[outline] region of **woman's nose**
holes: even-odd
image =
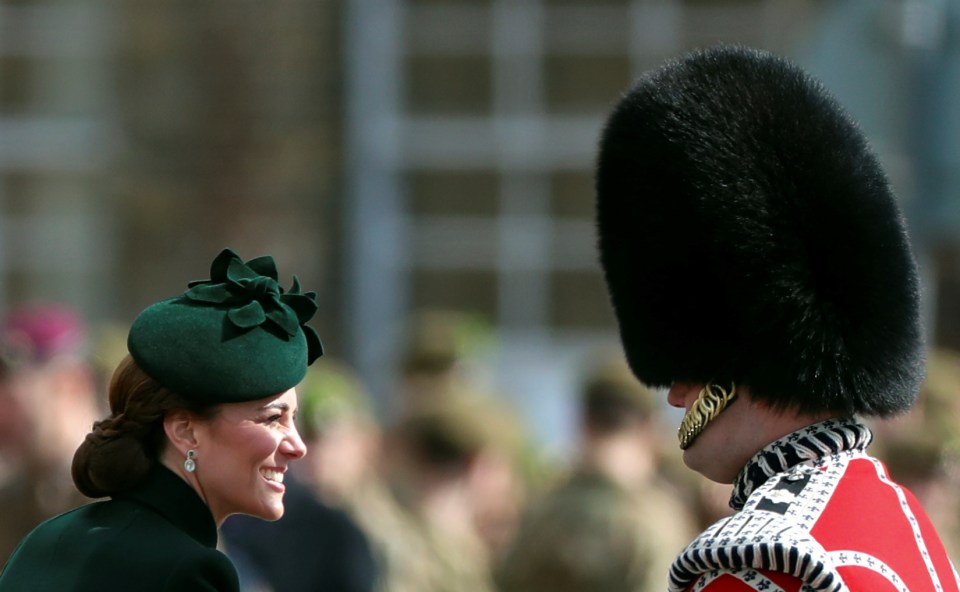
[[[298,459],[304,457],[307,452],[306,446],[295,426],[284,441],[285,447],[282,451],[293,459]]]

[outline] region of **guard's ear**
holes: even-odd
[[[167,414],[163,420],[163,427],[168,440],[175,449],[179,451],[181,455],[185,456],[188,450],[196,448],[198,443],[195,431],[197,426],[197,417],[193,414],[185,410],[176,410]]]

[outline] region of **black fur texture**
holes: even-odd
[[[781,409],[885,417],[910,408],[924,374],[924,345],[919,310],[919,281],[901,213],[883,170],[859,129],[822,85],[791,63],[763,51],[724,46],[692,53],[641,77],[614,109],[602,134],[596,180],[600,257],[630,365],[639,380],[651,386],[666,386],[678,380],[747,384],[754,395]]]

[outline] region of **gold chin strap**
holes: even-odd
[[[736,397],[736,386],[732,382],[729,391],[713,383],[708,383],[700,392],[698,398],[684,417],[678,430],[678,435],[681,450],[688,448],[712,420],[720,414]]]

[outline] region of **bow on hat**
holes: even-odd
[[[240,330],[247,330],[260,326],[269,321],[291,337],[295,336],[299,328],[303,331],[307,344],[308,365],[323,354],[322,344],[316,331],[305,323],[312,318],[318,308],[315,292],[302,292],[298,278],[294,274],[292,287],[286,293],[278,282],[278,272],[273,258],[269,256],[257,257],[244,263],[240,257],[230,249],[224,249],[211,263],[210,280],[199,280],[190,282],[184,296],[194,302],[231,307],[227,314],[229,321]]]

